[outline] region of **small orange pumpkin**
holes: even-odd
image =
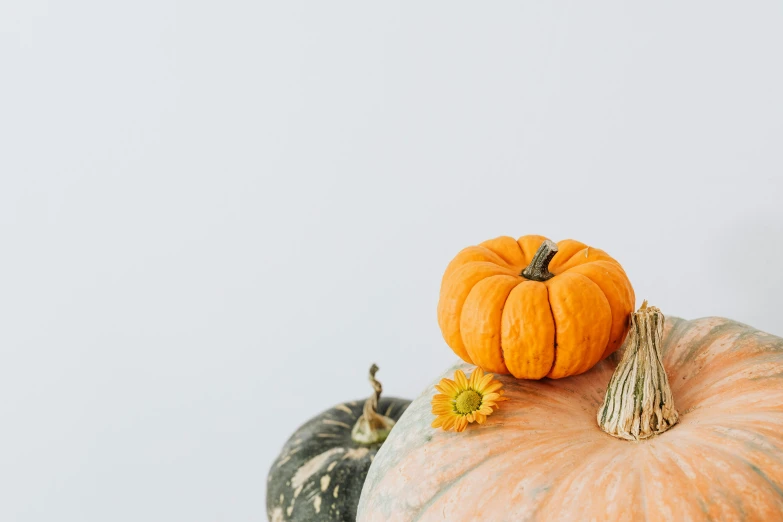
[[[462,250],[448,265],[442,280],[438,309],[438,321],[446,342],[459,357],[488,371],[526,379],[559,378],[584,373],[620,347],[628,331],[628,319],[635,303],[634,291],[621,265],[603,251],[569,239],[555,243],[542,236],[528,235],[518,239],[502,236]]]

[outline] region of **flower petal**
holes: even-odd
[[[458,417],[454,415],[451,415],[447,417],[443,424],[443,429],[447,431],[451,429],[454,426],[458,419]]]
[[[469,387],[475,390],[481,380],[484,376],[484,373],[482,369],[477,367],[473,372],[470,377],[469,382]]]
[[[468,386],[468,382],[466,376],[462,370],[457,370],[455,373],[455,381],[458,387],[459,387],[459,391],[464,391]]]
[[[448,378],[444,378],[437,384],[435,386],[436,389],[447,395],[452,396],[456,395],[459,391],[459,389],[455,382]]]
[[[503,385],[501,382],[497,381],[493,381],[488,385],[481,390],[477,390],[481,393],[486,394],[496,392],[501,389]]]
[[[468,422],[466,418],[465,417],[461,417],[456,424],[455,429],[455,431],[460,432],[464,431],[468,424]]]
[[[494,412],[493,411],[491,407],[488,407],[484,405],[481,406],[483,407],[479,410],[478,410],[481,414],[489,416],[490,415]]]
[[[479,390],[484,390],[493,380],[493,374],[486,374],[482,379],[479,384]]]
[[[486,416],[479,412],[475,412],[474,414],[476,421],[478,424],[482,424],[485,422],[486,418]]]
[[[469,423],[470,423],[474,422],[475,418],[474,416],[474,412],[472,412],[468,414],[467,413],[466,417]]]
[[[491,401],[496,400],[499,396],[500,398],[500,394],[496,393],[491,393],[483,395],[482,399],[486,401]]]

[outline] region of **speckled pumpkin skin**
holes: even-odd
[[[368,470],[381,444],[365,445],[354,443],[351,438],[351,429],[362,414],[364,401],[355,401],[337,406],[311,419],[297,430],[286,443],[281,453],[272,466],[267,479],[267,514],[270,522],[294,521],[298,522],[355,521],[360,492]],[[377,412],[397,421],[411,401],[392,397],[381,397]]]
[[[533,381],[500,376],[509,399],[482,425],[471,424],[463,434],[431,429],[430,400],[435,391],[431,385],[413,402],[376,457],[364,485],[357,517],[358,522],[591,521],[607,522],[620,521],[783,521],[783,339],[726,319],[708,318],[691,321],[667,317],[661,353],[681,421],[667,432],[638,443],[614,438],[600,430],[595,419],[616,364],[616,355],[601,362],[587,373],[566,379]],[[474,367],[460,364],[467,373]],[[442,375],[452,377],[453,367]]]

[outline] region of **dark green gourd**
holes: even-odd
[[[298,522],[355,521],[361,490],[372,460],[393,427],[411,401],[397,398],[380,398],[382,386],[374,377],[378,369],[374,364],[370,370],[370,379],[375,393],[365,401],[355,401],[337,405],[306,422],[289,439],[270,470],[267,482],[267,516],[271,522]]]

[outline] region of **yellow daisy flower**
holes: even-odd
[[[469,423],[477,422],[481,425],[492,412],[499,407],[496,403],[508,399],[503,396],[502,383],[494,379],[492,374],[484,374],[482,369],[476,368],[468,379],[463,371],[457,369],[453,380],[444,377],[435,387],[440,393],[433,396],[432,403],[432,412],[436,417],[432,424],[433,428],[439,428],[463,432]]]

